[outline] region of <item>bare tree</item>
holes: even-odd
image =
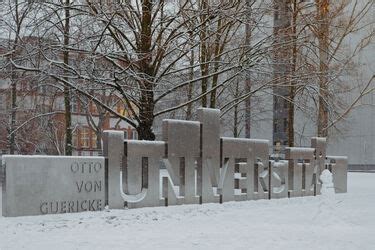
[[[296,1],[275,1],[276,5],[274,17],[275,21],[276,60],[274,66],[277,71],[274,79],[277,83],[278,92],[274,92],[275,108],[285,116],[281,129],[286,135],[289,146],[294,146],[295,127],[295,109],[299,110],[311,117],[316,117],[317,127],[317,135],[328,137],[328,127],[332,128],[334,123],[338,122],[338,117],[345,113],[352,103],[343,103],[340,93],[344,95],[353,90],[353,86],[347,87],[354,84],[345,81],[345,76],[349,75],[354,59],[362,48],[373,38],[373,32],[364,36],[356,45],[353,41],[352,50],[348,50],[345,40],[351,35],[369,25],[364,20],[369,14],[374,5],[371,1],[360,4],[357,0],[334,2],[326,0],[320,0],[313,3],[308,3]],[[359,94],[364,92],[362,86],[358,86]],[[280,30],[280,24],[286,24]],[[284,78],[279,78],[281,71]],[[278,119],[275,123],[281,123]],[[316,108],[311,105],[315,103]]]
[[[9,153],[14,154],[17,149],[16,142],[17,112],[19,103],[18,96],[19,83],[25,75],[24,72],[21,72],[15,68],[11,61],[20,63],[20,64],[24,63],[25,51],[24,45],[28,42],[23,40],[23,38],[27,32],[26,28],[30,21],[29,19],[33,12],[33,4],[17,0],[15,1],[11,1],[2,4],[7,8],[2,10],[2,17],[0,21],[1,26],[0,29],[1,33],[5,35],[2,42],[4,53],[0,56],[6,59],[7,63],[3,64],[3,68],[1,70],[4,72],[10,72],[9,75],[3,73],[3,77],[8,78],[9,76],[10,84],[10,108],[8,130],[8,137]]]
[[[353,59],[358,55],[359,51],[368,45],[369,41],[373,40],[375,31],[371,31],[360,39],[358,43],[352,43],[353,50],[348,50],[345,44],[345,40],[351,35],[367,27],[369,24],[365,19],[372,12],[375,5],[373,1],[369,1],[365,3],[356,0],[350,1],[345,1],[332,3],[326,0],[316,0],[316,19],[313,31],[317,38],[319,55],[318,66],[319,83],[318,118],[317,135],[325,137],[329,135],[328,128],[333,126],[339,121],[338,117],[347,112],[347,107],[351,107],[353,102],[346,104],[333,97],[344,90],[348,84],[344,82],[340,79],[343,74],[350,74],[350,70]],[[359,92],[360,97],[371,86],[367,83]]]
[[[225,1],[218,1],[217,5],[208,8],[198,9],[199,5],[191,6],[191,1],[182,1],[176,6],[163,1],[140,1],[104,4],[92,1],[87,1],[82,5],[75,4],[70,5],[71,15],[85,20],[85,25],[93,30],[71,31],[71,39],[80,42],[71,42],[68,49],[73,54],[82,54],[83,60],[91,61],[96,58],[111,64],[114,68],[112,76],[91,77],[92,71],[91,67],[78,68],[56,58],[45,58],[49,63],[49,68],[36,68],[18,67],[21,69],[39,72],[55,79],[104,108],[110,113],[126,121],[137,129],[140,139],[155,139],[152,127],[155,118],[165,113],[180,109],[192,103],[203,99],[210,95],[211,106],[215,106],[217,94],[217,90],[228,84],[236,77],[230,72],[243,72],[245,68],[253,66],[257,57],[261,56],[259,50],[252,48],[251,57],[242,57],[238,51],[243,50],[243,44],[226,46],[239,30],[240,19],[231,17],[237,12],[241,12],[240,1],[229,3]],[[128,107],[131,118],[123,116],[91,94],[91,89],[108,89]],[[163,108],[163,101],[180,92],[189,85],[204,86],[207,81],[212,81],[211,88],[204,89],[186,101],[180,101],[172,107]],[[191,66],[187,56],[194,50],[201,50],[208,41],[215,41],[215,45],[210,47],[210,55]],[[181,78],[206,67],[208,71],[204,70],[186,81]],[[50,70],[50,66],[63,69],[64,75],[59,74]],[[62,21],[51,19],[50,30]],[[210,35],[202,35],[207,28],[212,28]],[[48,30],[49,23],[43,22],[44,29]],[[57,5],[50,5],[51,8],[63,8]],[[67,49],[66,45],[61,48]],[[79,32],[80,37],[76,36]]]

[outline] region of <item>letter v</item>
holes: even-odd
[[[79,186],[78,182],[76,182],[77,187],[79,194],[81,192],[83,184],[83,182],[82,180]]]

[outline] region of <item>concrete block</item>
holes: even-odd
[[[108,194],[108,204],[109,208],[115,209],[119,209],[124,208],[124,202],[121,195],[120,188],[120,174],[123,170],[123,162],[125,161],[124,144],[124,133],[121,131],[114,131],[108,130],[103,132],[103,154],[106,159],[107,164],[108,188],[107,192]]]
[[[165,153],[166,142],[160,141],[149,141],[129,140],[125,140],[125,151],[124,166],[122,174],[123,177],[121,183],[121,187],[119,187],[123,200],[129,208],[159,206],[160,204],[160,166]]]
[[[271,163],[271,171],[272,175],[271,180],[271,199],[285,198],[288,197],[288,161],[282,160],[281,160],[277,162],[273,161]]]
[[[347,179],[348,165],[348,161],[347,157],[343,156],[327,156],[327,158],[329,162],[329,169],[332,173],[333,177],[333,181],[336,194],[337,193],[346,193],[347,191]]]
[[[179,196],[184,196],[184,204],[198,204],[200,198],[196,191],[196,170],[198,161],[201,155],[200,138],[200,122],[192,121],[186,121],[166,119],[167,120],[163,120],[163,139],[168,145],[167,155],[166,156],[169,162],[167,168],[167,170],[173,183],[168,184],[171,186],[179,185]],[[173,202],[170,198],[168,202]]]
[[[77,212],[86,211],[96,211],[101,210],[105,207],[104,157],[78,157],[56,156],[9,156],[5,155],[2,162],[5,166],[5,181],[2,188],[3,196],[2,212],[3,216],[17,216],[34,215]]]
[[[314,191],[316,187],[316,178],[314,174],[315,168],[315,154],[314,156],[315,148],[310,148],[288,147],[286,150],[286,157],[289,161],[289,172],[288,176],[290,195],[292,197],[297,197],[309,195],[314,195]]]
[[[233,173],[234,165],[242,162],[239,166],[240,173],[246,175],[245,180],[240,181],[246,183],[247,200],[268,198],[269,181],[268,178],[268,140],[261,140],[238,138],[233,138],[221,137],[222,142],[221,155],[224,169],[225,164],[229,164],[227,172],[232,180],[234,179]],[[232,181],[227,180],[226,193],[227,198],[223,198],[223,201],[234,200],[231,196],[233,192],[229,190],[233,188]],[[229,177],[221,175],[220,178],[227,178]],[[246,163],[246,169],[244,164],[242,163]]]
[[[218,187],[220,176],[221,161],[220,158],[220,110],[216,109],[199,108],[197,112],[198,116],[198,120],[201,124],[201,158],[198,164],[197,190],[203,203],[209,203],[219,202],[220,198],[216,191]]]

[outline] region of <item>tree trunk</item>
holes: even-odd
[[[288,103],[286,103],[290,97],[290,87],[288,87],[290,80],[292,52],[291,39],[291,18],[292,20],[291,11],[291,5],[290,0],[273,0],[275,9],[274,16],[274,44],[273,48],[274,66],[274,74],[275,86],[273,89],[274,96],[273,129],[274,127],[273,136],[273,143],[279,142],[282,144],[289,144],[288,139],[288,123],[292,122],[289,117],[289,112],[292,106]]]
[[[142,104],[139,111],[139,120],[140,120],[139,124],[137,128],[138,136],[139,140],[155,140],[155,135],[152,129],[153,122],[154,118],[154,96],[152,88],[152,83],[147,82],[145,79],[144,83],[145,89],[149,91],[142,91],[141,96],[141,102]]]
[[[190,58],[190,68],[189,79],[191,82],[194,78],[194,61],[195,57],[194,48],[192,47],[191,46]],[[192,113],[193,103],[191,102],[187,105],[186,120],[191,120],[192,118]],[[193,83],[189,83],[191,84],[188,84],[187,97],[187,101],[189,101],[192,99],[193,91]],[[193,40],[193,35],[191,32],[191,40]],[[192,45],[193,45],[193,41],[192,44]]]
[[[142,21],[141,28],[142,26],[141,35],[139,48],[140,66],[141,72],[144,76],[144,78],[140,83],[142,91],[140,92],[141,98],[141,104],[139,112],[139,124],[137,128],[138,136],[139,140],[155,140],[155,135],[152,130],[152,126],[154,118],[154,89],[153,76],[154,72],[150,65],[152,64],[151,44],[152,40],[152,33],[151,29],[152,15],[151,13],[152,9],[152,0],[145,0],[142,4]]]
[[[102,131],[100,130],[98,131],[96,131],[96,149],[99,151],[97,152],[101,152],[102,148]]]
[[[295,80],[294,82],[296,72],[297,54],[297,27],[298,5],[297,0],[293,0],[293,5],[292,28],[292,32],[291,36],[292,42],[292,62],[290,76],[290,90],[288,108],[288,146],[290,147],[294,147],[295,142],[294,141],[294,121],[295,113],[294,108],[295,90]]]
[[[15,131],[16,127],[17,103],[17,75],[16,70],[13,64],[11,64],[11,114],[10,129],[9,134],[10,132],[9,143],[9,152],[12,156],[15,152],[16,148],[16,135]],[[21,24],[20,22],[19,24],[19,2],[15,0],[15,15],[17,22],[17,28],[15,36],[15,38],[13,46],[13,52],[11,56],[12,61],[14,61],[14,53],[17,53],[18,43]]]
[[[250,54],[251,38],[251,28],[250,24],[251,16],[251,8],[252,0],[246,0],[247,14],[245,28],[245,37],[246,53]],[[245,101],[245,136],[246,138],[250,138],[251,134],[250,132],[251,128],[251,97],[249,96]],[[251,91],[251,85],[250,72],[248,71],[246,72],[245,81],[245,87],[246,93],[250,93]]]
[[[145,121],[141,123],[140,124],[137,128],[138,136],[139,141],[140,140],[151,140],[151,141],[155,140],[155,135],[152,129],[152,122],[146,121]]]
[[[328,95],[328,73],[329,41],[329,25],[328,21],[329,7],[329,0],[317,0],[319,31],[318,35],[319,47],[319,99],[318,122],[318,127],[317,132],[318,136],[323,137],[327,137],[328,135],[327,129],[329,116],[328,111],[328,105],[327,101]]]
[[[201,18],[201,22],[205,22],[204,23],[201,28],[200,35],[200,61],[201,75],[203,76],[207,76],[209,68],[208,59],[207,36],[207,26],[206,21],[205,21],[207,17],[208,7],[207,0],[201,0],[201,12],[202,10]],[[207,77],[204,77],[201,81],[201,90],[202,94],[206,92],[207,92],[208,86],[208,81]],[[203,107],[207,107],[207,97],[205,94],[201,99],[201,106]]]
[[[233,137],[236,138],[239,136],[238,127],[238,112],[239,114],[238,107],[238,103],[236,103],[234,107],[234,111],[233,126],[234,126],[233,131]],[[235,90],[235,94],[234,98],[238,98],[239,94],[239,83],[237,80]]]
[[[17,103],[17,82],[16,84],[17,76],[14,66],[12,64],[11,69],[11,116],[10,129],[9,148],[9,152],[12,156],[15,152],[16,146],[15,140],[16,136],[15,138],[16,133],[14,132],[16,127],[16,123]]]
[[[217,30],[215,39],[214,50],[214,61],[213,72],[218,72],[219,68],[219,62],[221,58],[221,46],[225,46],[223,45],[225,44],[221,44],[221,40],[222,32],[219,31],[222,29],[223,23],[222,25],[223,21],[221,18],[218,18],[217,23]],[[215,108],[216,106],[216,88],[218,81],[219,77],[218,73],[212,77],[212,84],[211,88],[212,90],[210,94],[210,108]],[[226,42],[227,41],[223,40],[222,43]]]
[[[64,118],[65,116],[65,155],[72,155],[72,147],[73,149],[72,141],[72,137],[71,114],[71,97],[70,88],[68,84],[64,84],[64,95],[65,113]],[[63,59],[65,66],[69,65],[69,52],[67,47],[69,46],[70,24],[70,9],[69,11],[70,4],[70,0],[66,0],[64,8],[65,13],[64,34],[64,44]],[[68,73],[68,70],[64,70],[65,77]],[[70,80],[66,77],[63,79],[67,81]]]

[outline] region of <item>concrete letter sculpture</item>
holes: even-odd
[[[199,108],[198,113],[198,121],[163,120],[162,136],[163,141],[154,142],[125,140],[119,131],[105,131],[104,154],[108,163],[108,203],[110,208],[136,207],[234,201],[305,196],[320,194],[321,183],[318,178],[323,170],[328,168],[332,171],[336,192],[346,192],[347,162],[345,157],[326,157],[326,143],[325,138],[312,138],[311,148],[287,148],[286,153],[287,160],[275,161],[269,161],[269,141],[251,139],[220,137],[220,110],[215,109]]]
[[[122,131],[105,131],[103,138],[103,157],[20,156],[4,156],[0,171],[2,182],[2,216],[34,215],[52,213],[63,213],[102,210],[106,205],[114,209],[186,204],[215,203],[230,201],[237,201],[319,195],[322,186],[319,177],[323,170],[332,172],[333,186],[336,193],[347,191],[347,157],[326,156],[326,138],[311,138],[311,148],[286,148],[286,159],[277,161],[269,160],[269,141],[251,139],[220,137],[220,110],[201,108],[198,112],[198,121],[164,120],[162,126],[162,141],[149,141],[125,140]]]

